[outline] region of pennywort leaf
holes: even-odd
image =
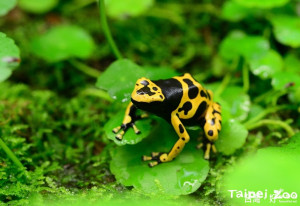
[[[73,25],[61,25],[52,28],[44,34],[38,37],[34,38],[31,42],[31,49],[34,54],[40,57],[49,62],[56,62],[68,59],[72,57],[84,58],[88,58],[92,53],[94,49],[95,45],[93,40],[91,36],[83,29],[77,26]]]
[[[19,49],[15,44],[13,40],[8,37],[3,33],[0,32],[0,82],[1,82],[7,79],[11,75],[13,70],[19,65],[20,59],[20,53]]]

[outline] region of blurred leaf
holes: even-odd
[[[107,90],[111,97],[118,100],[124,102],[129,100],[133,89],[136,82],[139,78],[144,77],[157,80],[158,79],[170,78],[177,74],[175,71],[167,68],[162,68],[164,69],[151,67],[150,66],[143,68],[137,65],[131,61],[126,59],[118,60],[111,64],[100,76],[97,81],[96,86],[102,89]]]
[[[218,152],[220,152],[226,155],[230,155],[234,153],[235,151],[243,146],[246,140],[248,133],[247,129],[242,124],[237,121],[233,119],[222,124],[222,128],[218,139],[215,144]]]
[[[28,12],[39,14],[45,13],[49,11],[55,7],[58,3],[58,0],[41,0],[19,0],[18,5],[20,8]]]
[[[273,23],[274,28],[273,28],[276,39],[281,43],[295,48],[300,46],[300,18],[295,16],[279,15],[277,15],[270,18],[272,25]]]
[[[0,16],[3,16],[7,14],[10,10],[14,8],[17,2],[17,0],[0,0]]]
[[[123,1],[115,0],[105,0],[107,12],[108,15],[115,18],[120,18],[120,19],[128,17],[132,17],[137,16],[143,13],[149,9],[154,3],[154,0],[121,0]]]
[[[187,144],[181,153],[171,162],[163,163],[152,168],[148,167],[147,162],[143,162],[141,159],[142,155],[150,155],[152,151],[159,152],[168,152],[175,143],[178,138],[173,128],[165,122],[161,121],[158,128],[155,133],[145,140],[137,145],[112,148],[111,151],[112,160],[110,164],[110,169],[115,176],[118,182],[126,186],[133,186],[145,193],[158,194],[176,195],[189,194],[198,189],[203,181],[205,180],[209,170],[209,166],[208,161],[204,160],[202,150],[197,150],[195,146],[195,138],[191,137],[191,141]]]
[[[300,87],[300,77],[299,73],[298,75],[292,72],[291,72],[281,71],[283,72],[278,72],[275,74],[274,75],[271,83],[274,89],[279,90],[281,90],[285,88],[291,83],[293,83],[295,88]]]
[[[281,71],[283,68],[283,62],[282,58],[279,53],[274,50],[269,50],[265,55],[258,59],[253,59],[253,60],[249,62],[251,71],[256,75],[263,79],[267,79],[271,77],[277,72]]]
[[[45,34],[33,39],[31,42],[31,49],[34,54],[40,57],[49,62],[55,62],[65,60],[72,57],[84,58],[88,58],[92,53],[94,49],[95,45],[93,40],[91,36],[83,29],[77,26],[73,25],[61,25],[53,28],[46,32]]]
[[[125,111],[121,111],[121,112],[110,118],[110,119],[104,126],[104,130],[108,138],[109,139],[113,140],[118,146],[129,144],[135,144],[139,142],[149,135],[151,131],[151,127],[152,127],[150,119],[144,119],[137,121],[136,122],[136,127],[142,132],[139,134],[135,134],[134,130],[131,128],[128,129],[123,137],[123,141],[118,140],[114,137],[117,135],[113,133],[112,130],[116,127],[121,125],[124,117]]]
[[[230,198],[230,192],[227,190],[238,190],[244,192],[245,190],[250,191],[261,191],[264,193],[267,189],[267,199],[260,199],[260,205],[270,205],[270,195],[274,194],[274,190],[278,190],[283,189],[282,193],[287,192],[291,193],[293,192],[300,193],[300,185],[297,183],[300,182],[300,165],[294,163],[300,161],[299,144],[300,135],[298,134],[291,138],[296,142],[292,142],[286,146],[280,147],[271,147],[258,150],[257,154],[248,156],[248,157],[241,159],[239,163],[231,168],[225,175],[221,183],[221,191],[230,205],[245,205],[245,198]],[[278,199],[275,201],[278,203]]]
[[[244,7],[241,5],[233,1],[226,1],[222,7],[222,9],[221,14],[223,18],[230,21],[235,21],[233,22],[239,21],[246,17],[247,15],[252,13],[253,12],[251,9]]]
[[[276,7],[280,7],[284,5],[290,1],[288,0],[234,0],[238,3],[244,6],[252,8],[259,8],[268,9]]]
[[[294,54],[292,53],[288,53],[284,58],[284,62],[286,71],[294,72],[296,73],[300,73],[300,61],[298,57]]]
[[[250,61],[254,59],[258,59],[262,58],[262,56],[266,55],[269,49],[269,43],[267,40],[260,36],[248,36],[242,32],[238,31],[233,31],[235,32],[232,32],[223,39],[220,45],[219,52],[220,56],[225,59],[228,60],[236,60],[241,56],[245,58],[246,60]]]
[[[245,94],[243,90],[243,88],[235,86],[229,86],[231,87],[227,87],[222,94],[221,97],[226,100],[231,107],[230,111],[233,118],[239,121],[242,121],[246,119],[250,110],[250,106],[251,104],[249,95]]]
[[[0,32],[0,82],[1,82],[7,79],[12,74],[12,70],[18,66],[20,61],[20,53],[19,49],[15,44],[13,40],[9,38],[3,33]]]

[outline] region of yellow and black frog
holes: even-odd
[[[136,134],[140,133],[134,122],[144,117],[142,116],[136,115],[136,110],[139,109],[152,113],[163,118],[171,124],[179,137],[177,141],[169,152],[154,152],[149,156],[144,156],[141,158],[145,161],[151,161],[148,166],[152,167],[161,163],[172,161],[182,150],[190,138],[188,133],[186,130],[184,125],[200,125],[203,129],[206,137],[204,146],[206,147],[204,157],[205,159],[209,159],[210,155],[210,150],[217,152],[214,143],[218,138],[218,135],[221,129],[222,120],[221,113],[221,108],[219,104],[214,102],[212,92],[203,88],[201,84],[196,81],[190,74],[187,73],[182,76],[177,76],[169,79],[152,81],[146,78],[141,78],[137,80],[135,87],[131,95],[131,101],[126,109],[124,119],[121,125],[113,129],[113,132],[117,134],[115,138],[121,141],[125,133],[129,127],[133,128]]]

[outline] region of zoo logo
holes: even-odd
[[[275,190],[269,195],[268,196],[268,191],[266,188],[264,192],[262,191],[248,191],[246,188],[244,191],[234,190],[228,190],[230,193],[230,198],[235,198],[240,199],[238,198],[243,198],[245,199],[245,203],[260,203],[261,201],[262,200],[267,201],[265,200],[269,200],[270,203],[297,203],[298,194],[295,192],[290,192],[292,193],[286,192],[285,193],[283,189]]]

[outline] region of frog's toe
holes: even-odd
[[[132,123],[132,127],[134,130],[135,134],[140,134],[141,133],[139,129],[137,128],[135,124]]]
[[[121,141],[122,140],[125,133],[125,132],[123,129],[122,131],[118,133],[115,137],[117,140]]]
[[[152,168],[153,167],[159,164],[159,162],[155,161],[153,162],[148,163],[148,166]]]
[[[121,127],[122,126],[119,126],[115,128],[111,131],[116,134],[117,133],[120,131]]]

